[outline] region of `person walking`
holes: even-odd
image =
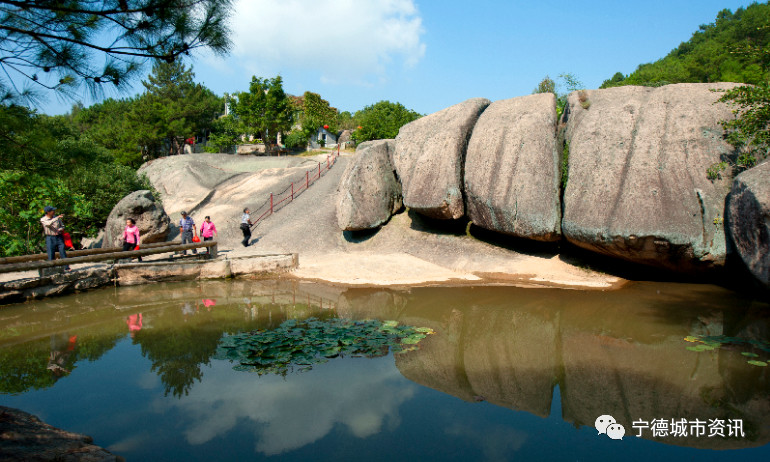
[[[248,207],[244,208],[242,217],[240,225],[244,238],[242,241],[243,247],[249,247],[249,242],[251,238],[251,227],[252,223],[250,219],[250,211]]]
[[[128,251],[133,250],[137,248],[140,242],[140,233],[138,228],[133,218],[128,218],[126,221],[126,226],[123,233],[123,251]],[[141,262],[143,257],[139,256],[137,261]]]
[[[45,215],[40,220],[45,238],[48,260],[54,260],[57,249],[61,258],[67,258],[65,248],[65,244],[62,235],[64,228],[62,221],[63,215],[54,216],[56,208],[49,205],[44,208]],[[69,266],[65,266],[64,270],[70,270]]]
[[[183,210],[181,213],[182,218],[180,220],[179,225],[181,233],[182,239],[182,244],[193,243],[193,234],[196,238],[198,235],[194,220]],[[197,254],[197,249],[192,249],[192,254]],[[186,249],[181,253],[186,256]]]
[[[206,216],[200,230],[200,234],[203,238],[204,241],[210,241],[218,234],[216,227],[213,222],[210,221],[210,216]],[[210,253],[210,247],[207,247],[207,253],[211,254]]]

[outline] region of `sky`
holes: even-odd
[[[474,97],[484,97],[493,101],[531,94],[539,82],[547,75],[559,82],[559,74],[572,73],[589,89],[595,89],[618,71],[628,75],[640,64],[657,60],[691,37],[701,24],[713,23],[718,12],[726,8],[734,11],[753,2],[728,0],[648,0],[644,2],[552,0],[533,1],[509,0],[308,0],[235,0],[231,21],[233,49],[224,59],[198,51],[191,62],[198,81],[219,95],[247,90],[252,76],[267,78],[282,75],[285,92],[299,96],[308,90],[319,94],[340,111],[354,112],[382,100],[397,102],[422,114],[429,114]],[[73,101],[51,99],[38,108],[46,114],[68,113]],[[137,81],[129,92],[111,97],[129,96],[141,92],[143,86]],[[95,102],[84,97],[83,103],[87,106]]]

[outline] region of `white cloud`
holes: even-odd
[[[184,414],[185,435],[190,445],[202,444],[227,433],[237,426],[250,422],[255,430],[255,451],[268,455],[278,454],[305,446],[325,437],[338,424],[343,425],[354,437],[365,438],[379,432],[383,427],[392,428],[400,423],[398,408],[415,395],[417,386],[405,380],[394,366],[392,356],[374,359],[346,360],[333,360],[304,373],[292,374],[286,379],[280,376],[268,375],[259,377],[255,374],[232,371],[232,364],[225,361],[213,361],[211,374],[201,383],[197,383],[187,395],[179,399],[157,401],[159,413],[169,407],[178,409]]]
[[[424,32],[420,13],[411,0],[236,0],[232,21],[234,49],[233,56],[242,67],[253,71],[257,69],[279,71],[289,68],[319,72],[324,82],[352,82],[365,83],[372,79],[381,79],[391,65],[415,66],[425,54],[425,45],[421,39]]]

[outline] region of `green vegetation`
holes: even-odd
[[[656,62],[641,65],[627,77],[619,72],[602,84],[601,88],[629,85],[659,86],[672,83],[693,82],[733,82],[750,84],[726,91],[719,101],[734,105],[735,119],[723,121],[727,141],[737,148],[737,154],[713,164],[706,170],[708,179],[717,180],[729,167],[731,176],[751,167],[767,157],[770,143],[770,54],[767,50],[770,45],[770,2],[753,4],[745,8],[739,8],[734,13],[727,9],[720,11],[713,23],[700,26],[690,39]]]
[[[227,336],[223,338],[214,358],[235,361],[239,363],[233,368],[242,371],[256,372],[260,375],[269,373],[283,375],[297,368],[299,372],[311,369],[313,365],[324,363],[329,359],[346,355],[370,357],[385,356],[389,349],[398,352],[413,350],[420,341],[434,332],[430,329],[400,325],[395,321],[380,322],[376,320],[358,321],[334,318],[323,320],[309,318],[299,321],[291,319],[284,322],[277,328]]]
[[[399,131],[402,126],[421,117],[417,112],[408,109],[399,103],[392,103],[388,101],[381,101],[373,105],[367,106],[354,114],[353,119],[357,124],[357,129],[352,133],[352,138],[358,142],[381,139],[392,139],[396,137]]]
[[[561,82],[559,84],[547,75],[543,79],[532,92],[533,94],[546,93],[552,93],[556,96],[557,114],[557,119],[560,119],[566,105],[568,96],[571,92],[580,90],[585,92],[583,83],[572,73],[561,73],[558,77]],[[585,110],[590,106],[590,102],[583,106]],[[559,91],[560,87],[564,87],[566,91]],[[583,98],[581,105],[585,100]]]
[[[277,76],[271,79],[264,79],[253,76],[248,91],[235,93],[228,100],[232,114],[225,117],[218,128],[225,127],[227,130],[215,132],[216,143],[221,145],[234,144],[242,137],[262,140],[266,147],[267,152],[271,152],[272,148],[277,142],[277,133],[286,132],[291,128],[293,117],[293,111],[290,100],[284,92],[281,77]]]
[[[569,142],[565,140],[562,153],[561,174],[561,183],[562,191],[566,190],[568,180],[569,172]]]
[[[737,107],[732,111],[737,115],[735,119],[722,122],[722,126],[727,132],[727,141],[737,148],[739,152],[733,166],[738,170],[750,168],[766,158],[770,149],[770,106],[770,83],[766,80],[758,84],[738,87],[725,92],[720,101],[730,103]],[[717,167],[724,170],[727,166],[725,162],[720,162]]]
[[[714,23],[700,26],[689,40],[681,44],[662,59],[654,62],[640,65],[634,72],[626,76],[619,72],[602,84],[601,88],[605,88],[623,85],[659,86],[672,83],[689,82],[733,82],[757,84],[767,81],[768,77],[767,65],[770,60],[770,55],[765,51],[770,43],[770,3],[756,3],[744,8],[740,8],[733,13],[728,8],[719,12]]]
[[[766,367],[770,359],[770,343],[764,341],[739,337],[734,337],[723,335],[712,336],[700,335],[692,335],[684,338],[686,342],[694,343],[694,345],[686,347],[687,350],[700,353],[701,352],[712,351],[724,348],[729,348],[748,349],[754,351],[742,351],[741,355],[748,358],[747,363],[755,366]],[[756,358],[765,358],[763,360]]]
[[[153,67],[152,72],[144,82],[145,92],[134,101],[127,116],[132,133],[140,149],[136,154],[140,158],[151,159],[163,155],[178,154],[183,150],[184,140],[206,132],[223,109],[223,100],[215,95],[207,88],[193,81],[194,73],[181,63],[166,63],[158,62]]]
[[[102,92],[102,84],[108,84],[119,89],[125,88],[146,60],[171,62],[197,48],[207,48],[218,54],[227,52],[230,45],[228,37],[227,20],[232,9],[232,0],[105,0],[97,2],[89,0],[70,0],[66,1],[5,1],[0,4],[0,73],[0,104],[17,104],[31,101],[40,96],[35,90],[53,90],[68,96],[84,85],[95,94]]]
[[[82,237],[95,235],[104,224],[113,206],[128,193],[146,187],[131,168],[118,164],[108,152],[87,137],[82,137],[70,118],[62,116],[52,117],[40,115],[23,107],[0,105],[0,150],[3,154],[3,161],[0,165],[0,196],[4,205],[0,209],[0,257],[39,252],[43,250],[42,230],[39,220],[43,213],[43,207],[50,204],[58,207],[58,211],[65,214],[64,224],[76,242]]]

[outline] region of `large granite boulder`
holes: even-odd
[[[750,271],[765,287],[770,288],[770,160],[738,175],[733,183],[732,190],[728,198],[726,210],[726,222],[735,250]]]
[[[731,181],[727,178],[708,180],[706,170],[724,156],[734,154],[734,149],[724,141],[720,122],[733,117],[730,106],[716,102],[721,94],[712,90],[732,88],[735,84],[715,84],[678,84],[655,88],[629,86],[600,90],[574,92],[569,96],[562,122],[566,123],[565,139],[569,144],[568,180],[563,198],[564,206],[562,232],[569,241],[581,247],[636,262],[688,272],[724,265],[726,251],[724,231],[721,223],[726,195]]]
[[[465,214],[462,187],[463,165],[468,141],[474,126],[479,116],[491,102],[485,98],[474,98],[416,120],[402,127],[396,139],[396,147],[393,159],[397,174],[401,181],[405,205],[415,211],[430,217],[444,219],[457,219]]]
[[[375,142],[362,144],[353,160],[348,166],[340,183],[337,205],[337,219],[340,229],[348,231],[354,231],[377,228],[389,220],[392,214],[402,207],[401,186],[395,175],[391,160],[392,152],[395,146],[395,140],[380,140]]]
[[[126,219],[133,218],[139,228],[141,243],[165,242],[170,230],[170,220],[160,203],[156,202],[150,190],[140,190],[132,193],[123,198],[113,209],[108,218],[104,233],[102,247],[115,247],[121,245],[123,231],[126,225]]]
[[[560,239],[560,220],[561,216],[559,152],[556,139],[556,102],[554,94],[546,93],[493,102],[481,115],[476,124],[468,146],[464,175],[467,215],[475,224],[487,229],[520,237],[544,241],[556,241]]]

